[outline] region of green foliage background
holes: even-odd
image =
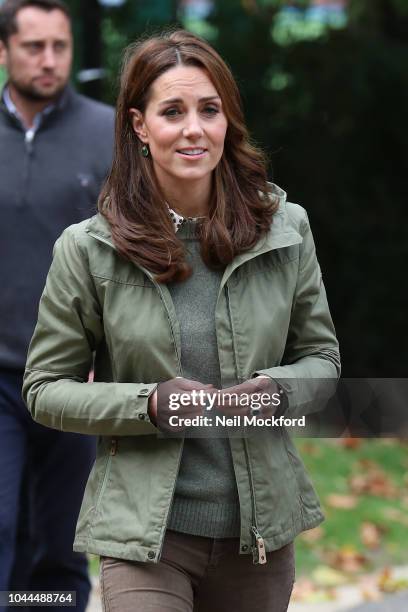
[[[282,23],[280,9],[289,3],[279,0],[222,0],[214,3],[214,10],[207,20],[186,21],[176,0],[128,0],[121,8],[102,9],[103,64],[107,71],[102,94],[104,100],[114,104],[117,88],[117,79],[123,47],[144,32],[179,23],[207,37],[231,66],[241,88],[247,120],[252,136],[269,153],[271,178],[288,191],[289,199],[305,205],[310,216],[333,316],[341,344],[344,376],[407,376],[406,315],[408,295],[405,266],[408,254],[407,164],[408,52],[408,3],[404,0],[349,0],[346,21],[327,28],[301,19],[290,25]],[[76,41],[76,70],[83,64],[84,36],[93,35],[84,31],[82,18],[85,5],[78,0],[70,0],[69,4],[73,10]],[[291,3],[307,9],[308,0]],[[86,6],[97,4],[97,0],[87,0]]]

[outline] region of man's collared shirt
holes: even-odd
[[[53,111],[55,107],[54,103],[47,106],[41,111],[34,116],[33,125],[29,128],[26,127],[22,117],[17,108],[13,102],[11,98],[8,85],[3,89],[3,100],[6,107],[10,114],[12,114],[21,124],[25,132],[25,138],[27,142],[31,142],[33,139],[43,120],[49,113]]]

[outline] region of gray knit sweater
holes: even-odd
[[[228,438],[186,438],[172,506],[167,528],[186,533],[209,537],[238,537],[240,528],[238,495],[229,442]],[[184,377],[204,383],[211,383],[217,388],[221,387],[220,372],[217,348],[214,313],[222,272],[213,271],[206,267],[200,255],[200,245],[195,236],[195,222],[186,220],[178,233],[185,244],[187,251],[187,259],[193,269],[193,274],[186,282],[168,284],[180,325],[181,337],[181,359]]]

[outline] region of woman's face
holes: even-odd
[[[203,187],[208,187],[211,180],[211,174],[222,156],[227,126],[227,120],[222,108],[222,103],[217,91],[204,70],[191,66],[178,66],[168,70],[154,81],[149,92],[149,98],[144,114],[131,108],[133,127],[140,140],[149,146],[156,175],[162,188],[186,187],[189,181],[203,182]]]

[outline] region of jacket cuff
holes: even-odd
[[[267,370],[258,370],[252,374],[251,378],[262,376],[263,377],[268,377],[276,383],[281,399],[279,406],[274,415],[277,418],[286,414],[293,406],[295,401],[296,383],[296,379],[282,379],[270,376]]]
[[[153,422],[151,420],[148,413],[149,399],[156,390],[158,386],[158,383],[151,383],[147,384],[139,384],[138,387],[137,395],[136,418],[141,421],[143,421],[150,424],[157,429]]]

